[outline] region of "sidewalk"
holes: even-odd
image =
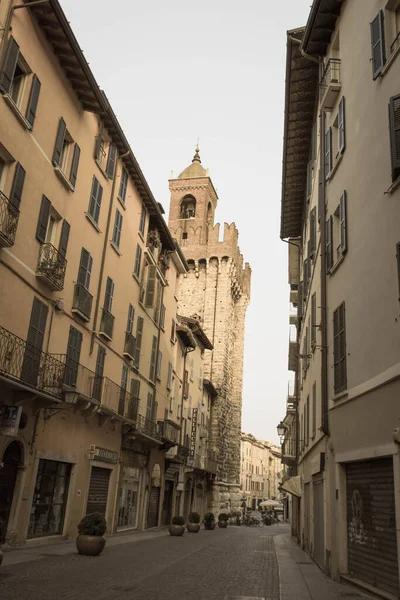
[[[274,540],[275,548],[279,566],[280,590],[280,600],[373,600],[382,600],[375,596],[367,594],[355,587],[335,582],[324,575],[308,554],[301,550],[297,543],[291,538],[290,533],[275,535]]]
[[[51,543],[47,540],[42,543],[40,541],[33,543],[28,543],[26,546],[2,548],[4,555],[3,566],[8,566],[31,561],[38,560],[44,557],[53,557],[70,555],[77,553],[75,540],[69,540],[62,539]],[[164,527],[159,529],[154,529],[147,531],[132,531],[122,532],[112,535],[106,535],[108,548],[115,546],[152,539],[168,535],[168,529]]]

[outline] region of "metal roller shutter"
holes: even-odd
[[[393,465],[392,457],[347,464],[347,514],[348,536],[348,567],[349,575],[360,580],[397,596],[399,592],[399,584],[397,550]]]
[[[94,512],[98,512],[105,516],[107,504],[110,474],[110,470],[98,467],[92,467],[86,514],[90,514]]]

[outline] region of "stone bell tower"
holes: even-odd
[[[180,284],[178,313],[190,317],[195,315],[201,318],[202,325],[214,348],[205,365],[204,377],[211,380],[218,391],[212,424],[211,447],[216,453],[218,467],[216,479],[213,483],[212,497],[210,509],[217,514],[221,508],[240,508],[240,445],[245,314],[250,298],[251,270],[248,263],[243,264],[243,259],[238,246],[238,232],[234,223],[224,225],[223,238],[220,242],[220,224],[213,224],[218,197],[208,171],[202,166],[198,146],[192,162],[177,178],[169,181],[171,194],[169,217],[170,230],[181,246],[190,267],[188,274],[184,276]]]

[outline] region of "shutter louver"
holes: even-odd
[[[332,238],[333,228],[333,219],[332,214],[326,222],[326,268],[328,274],[333,266],[333,242]]]
[[[400,95],[390,98],[389,111],[390,130],[391,152],[392,174],[392,182],[400,175]]]
[[[115,165],[116,161],[117,149],[115,145],[114,144],[110,144],[109,149],[107,162],[106,171],[108,178],[112,180],[114,176]]]
[[[345,190],[340,199],[339,211],[340,229],[340,243],[341,253],[344,254],[347,252],[347,194]]]
[[[35,120],[38,102],[41,84],[35,73],[33,76],[29,99],[26,114],[26,119],[33,129],[34,122]]]
[[[136,339],[135,356],[134,366],[138,369],[139,369],[140,361],[141,347],[143,332],[143,328],[144,322],[143,318],[139,316],[137,319]]]
[[[345,312],[345,305],[343,302],[334,312],[333,318],[334,320],[333,327],[334,325],[334,390],[335,394],[339,393],[347,388],[347,371],[346,348]]]
[[[316,343],[316,332],[317,328],[316,319],[316,293],[313,293],[311,300],[311,344],[314,346]]]
[[[71,167],[70,176],[70,183],[71,183],[73,187],[75,187],[79,162],[80,156],[80,147],[75,142],[74,150]]]
[[[113,280],[109,277],[107,277],[106,288],[105,296],[104,307],[107,311],[111,313],[112,309],[112,305],[114,289],[114,284]]]
[[[311,210],[310,217],[310,256],[313,256],[316,250],[316,209],[315,207]]]
[[[39,216],[36,233],[36,238],[39,242],[43,243],[45,242],[48,223],[50,215],[51,204],[47,197],[43,195],[40,210]]]
[[[155,265],[149,265],[148,270],[148,275],[146,291],[145,300],[145,308],[152,308],[154,304],[154,300],[156,284],[156,269],[157,269]]]
[[[156,360],[157,340],[156,336],[153,336],[152,344],[151,357],[150,365],[149,378],[152,381],[156,380],[155,379]]]
[[[99,127],[98,134],[95,139],[94,157],[96,161],[97,160],[99,159],[100,149],[102,140],[103,132],[103,123],[99,121]]]
[[[78,276],[78,283],[85,287],[88,291],[90,280],[91,262],[91,258],[90,254],[86,249],[82,248]]]
[[[330,127],[326,133],[325,136],[325,178],[327,179],[332,169],[332,128]]]
[[[26,172],[19,162],[17,163],[15,171],[9,201],[10,199],[10,209],[13,214],[18,214],[21,201]]]
[[[0,90],[4,93],[9,93],[14,76],[18,60],[19,54],[19,46],[13,37],[10,37],[8,46],[4,65],[3,70],[0,77]]]
[[[379,76],[386,61],[385,51],[384,28],[384,15],[382,9],[370,24],[372,55],[372,59],[373,79],[375,80]]]
[[[342,97],[339,104],[338,113],[338,134],[339,140],[338,147],[339,153],[344,153],[346,141],[345,136],[345,97]]]
[[[66,130],[66,124],[63,118],[61,116],[59,123],[58,128],[52,161],[54,166],[60,167]]]
[[[60,255],[64,258],[66,257],[68,242],[69,237],[70,227],[69,223],[65,220],[63,220],[62,228],[60,237],[59,250]]]

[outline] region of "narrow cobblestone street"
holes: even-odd
[[[327,580],[311,560],[289,539],[289,527],[282,524],[278,526],[260,528],[236,527],[210,532],[202,530],[196,535],[186,533],[182,538],[171,537],[166,530],[110,537],[101,557],[84,557],[77,554],[73,542],[62,542],[57,544],[6,551],[3,565],[0,570],[0,600],[90,600],[118,600],[128,598],[139,600],[342,600],[348,598],[365,598],[362,593]]]

